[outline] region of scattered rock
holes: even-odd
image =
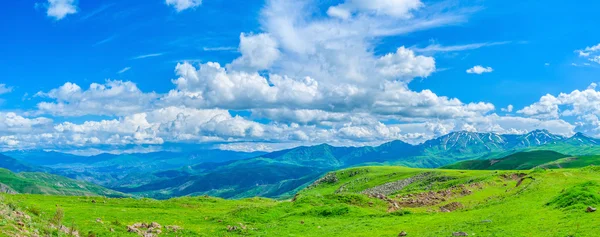
[[[423,179],[431,175],[433,173],[429,172],[425,172],[414,176],[409,178],[404,179],[393,182],[388,183],[368,189],[361,193],[366,194],[370,196],[379,195],[384,195],[382,196],[388,195],[395,192],[403,189],[407,186],[415,182]]]
[[[236,231],[238,229],[237,226],[233,226],[229,225],[228,224],[227,229],[229,232]]]
[[[586,210],[586,212],[591,213],[591,212],[595,212],[597,209],[593,207],[589,206],[588,206]]]
[[[465,232],[455,232],[451,235],[456,236],[467,236],[469,235]]]
[[[100,219],[102,218],[97,218],[96,221],[98,223],[102,223],[104,222]]]
[[[491,220],[483,220],[482,223],[490,223],[493,221]]]
[[[161,225],[156,222],[152,222],[149,226],[151,228],[161,229],[162,227]]]
[[[456,210],[459,209],[463,208],[463,205],[459,202],[454,202],[450,203],[441,207],[440,206],[440,211],[443,212],[451,212]]]
[[[184,229],[180,227],[175,225],[169,225],[171,226],[166,226],[166,229],[169,231],[176,232],[182,229]]]
[[[405,231],[401,231],[398,235],[399,236],[407,236],[407,233]]]
[[[513,173],[511,174],[505,174],[499,175],[503,178],[507,180],[519,180],[527,175],[528,174],[522,173]]]
[[[162,226],[156,222],[153,222],[149,224],[145,223],[135,223],[127,227],[128,232],[132,233],[136,233],[141,236],[148,237],[154,237],[163,232],[161,231]]]
[[[138,229],[132,226],[128,226],[127,228],[129,229],[127,231],[130,233],[138,233],[139,231]]]
[[[320,185],[321,184],[334,184],[338,182],[339,180],[335,172],[332,172],[325,175],[325,176],[319,179],[307,187],[310,189]]]

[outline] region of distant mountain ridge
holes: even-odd
[[[55,161],[49,161],[44,158],[33,159],[35,163],[51,169],[53,173],[68,177],[91,182],[116,190],[136,195],[163,199],[177,196],[198,195],[205,194],[227,198],[239,198],[256,196],[277,197],[289,197],[328,171],[363,165],[399,165],[411,167],[435,168],[469,160],[495,159],[507,156],[518,152],[542,150],[553,151],[571,156],[600,154],[600,141],[579,133],[568,138],[552,134],[546,130],[536,130],[525,134],[503,134],[460,131],[447,134],[414,146],[402,141],[392,141],[376,146],[352,147],[339,147],[323,144],[312,146],[304,146],[262,154],[215,150],[192,153],[162,152],[143,154],[102,155],[90,157],[61,157]],[[20,153],[20,161],[27,161],[27,154]]]

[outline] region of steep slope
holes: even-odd
[[[225,198],[237,198],[259,196],[277,197],[294,194],[291,192],[315,180],[324,170],[317,168],[278,162],[261,158],[235,162],[213,169],[204,170],[200,172],[194,172],[190,170],[176,170],[154,173],[155,181],[138,186],[122,187],[116,188],[116,190],[154,198],[163,199],[175,196],[186,196],[191,195],[195,196],[208,194]]]
[[[538,150],[540,151],[520,152],[499,159],[481,160],[474,160],[466,161],[443,167],[443,169],[455,169],[478,170],[524,170],[531,169],[536,167],[543,166],[548,163],[557,161],[557,160],[569,157],[569,156],[552,151]]]
[[[518,135],[510,135],[512,134],[501,135],[504,139],[506,141],[506,145],[507,149],[515,149],[531,147],[539,146],[547,144],[552,144],[561,141],[565,139],[564,137],[552,134],[546,130],[535,130],[526,134]]]
[[[6,169],[0,169],[0,183],[6,188],[18,193],[39,194],[64,195],[83,196],[100,196],[125,197],[126,195],[100,186],[73,180],[59,176],[45,173],[30,173],[26,172],[18,173],[14,173]]]
[[[14,172],[46,172],[49,170],[44,168],[29,164],[26,163],[10,157],[0,154],[0,168],[4,168],[10,170]]]

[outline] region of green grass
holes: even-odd
[[[97,236],[137,236],[126,232],[126,226],[139,222],[157,222],[163,225],[176,225],[184,228],[184,232],[174,233],[166,232],[160,236],[373,236],[397,236],[400,231],[405,231],[411,236],[451,236],[452,232],[463,231],[472,236],[596,236],[599,213],[585,213],[586,206],[600,204],[598,197],[600,190],[600,169],[593,167],[578,169],[514,171],[478,171],[414,169],[399,167],[359,167],[334,172],[336,178],[302,190],[294,199],[285,201],[260,198],[237,200],[227,200],[210,197],[187,197],[160,201],[148,199],[50,196],[38,195],[4,195],[0,204],[20,209],[32,216],[31,225],[41,228],[54,217],[58,208],[64,211],[63,224],[76,228],[81,234],[93,233]],[[425,172],[429,175],[387,196],[400,202],[402,196],[447,190],[451,190],[452,196],[438,203],[424,206],[404,207],[400,210],[388,212],[389,202],[361,194],[365,189],[414,176]],[[440,212],[440,207],[454,202],[460,202],[464,208],[451,212]],[[10,223],[0,224],[0,230],[8,230],[12,228]],[[512,174],[523,173],[527,177],[516,187],[520,177]],[[227,226],[237,226],[235,230],[229,232]],[[469,188],[470,194],[459,194]],[[96,221],[100,217],[102,223]]]
[[[541,151],[518,152],[502,158],[481,160],[473,160],[461,162],[443,167],[441,168],[452,169],[484,170],[526,170],[545,165],[545,164],[569,157],[570,156],[552,151],[539,150]],[[582,167],[586,165],[580,164],[581,166],[576,167]]]
[[[63,195],[88,196],[97,196],[99,195],[117,197],[123,197],[127,195],[96,185],[80,181],[78,181],[55,175],[44,173],[29,173],[25,172],[19,173],[14,173],[8,170],[0,168],[0,183],[9,187],[14,191],[21,193],[40,194]]]

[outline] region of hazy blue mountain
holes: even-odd
[[[20,172],[47,172],[50,170],[49,169],[37,166],[23,162],[8,156],[0,154],[0,168],[2,168],[7,169],[13,172],[19,173]]]
[[[117,155],[105,154],[89,157],[82,157],[52,153],[18,153],[22,162],[31,158],[38,164],[45,164],[53,173],[98,184],[121,191],[156,198],[167,198],[177,196],[206,194],[228,198],[236,198],[253,196],[286,197],[293,194],[295,190],[309,184],[325,172],[353,166],[366,165],[401,165],[405,166],[435,168],[463,161],[474,160],[497,159],[522,151],[546,150],[569,155],[581,155],[600,154],[600,141],[580,134],[567,138],[552,134],[545,130],[536,130],[526,134],[516,135],[504,135],[463,131],[450,133],[415,146],[401,141],[391,141],[375,147],[338,147],[325,144],[313,146],[304,146],[268,153],[249,153],[214,150],[183,152],[159,152],[143,154],[125,154]]]

